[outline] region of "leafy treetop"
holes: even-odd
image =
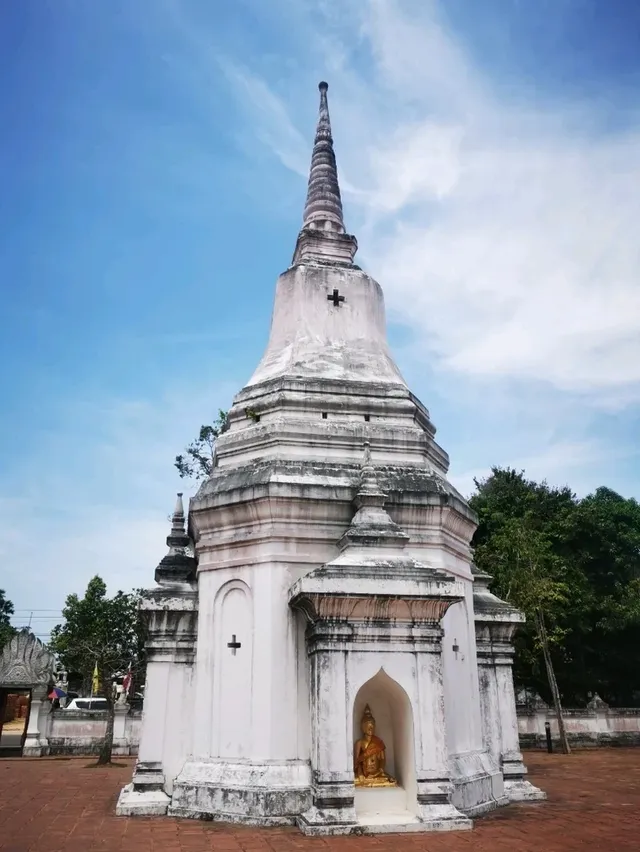
[[[143,659],[144,638],[138,616],[139,595],[118,591],[113,598],[107,597],[106,585],[98,575],[89,581],[84,597],[80,598],[75,594],[68,595],[63,612],[64,622],[53,629],[50,645],[68,671],[81,673],[86,683],[90,679],[97,663],[105,697],[110,698],[111,681],[114,674],[127,669],[130,665],[139,667]]]
[[[0,651],[16,630],[11,626],[10,619],[14,612],[14,607],[12,602],[6,598],[4,589],[0,589]]]
[[[493,467],[490,477],[476,482],[476,491],[469,501],[480,520],[473,542],[477,566],[493,576],[493,591],[523,609],[529,620],[516,639],[515,677],[520,684],[538,690],[548,701],[550,697],[536,617],[541,614],[563,702],[567,705],[584,705],[595,691],[615,707],[640,705],[640,504],[604,487],[579,500],[567,486],[556,487],[526,479],[524,472]]]
[[[187,446],[183,454],[176,455],[175,464],[181,478],[192,479],[198,482],[209,477],[212,471],[215,457],[215,447],[218,436],[224,429],[227,419],[227,412],[220,409],[217,418],[212,425],[202,425],[197,439]]]

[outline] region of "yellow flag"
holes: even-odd
[[[99,677],[97,661],[96,662],[92,677],[92,691],[95,695],[99,690]]]

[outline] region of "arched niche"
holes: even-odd
[[[218,590],[214,605],[214,623],[216,627],[216,650],[214,668],[214,702],[216,710],[214,718],[214,740],[217,744],[215,756],[231,758],[247,757],[251,746],[250,737],[252,714],[252,661],[253,639],[253,607],[251,589],[244,581],[235,579],[226,583]]]
[[[353,709],[353,744],[362,737],[361,722],[365,707],[368,703],[376,723],[376,734],[385,742],[386,764],[386,771],[396,779],[406,795],[406,810],[413,814],[417,814],[417,792],[415,760],[413,714],[410,699],[403,688],[381,668],[376,674],[362,685],[355,698]],[[375,795],[381,792],[374,788],[371,792]],[[398,802],[398,797],[394,796],[392,801]],[[364,792],[366,788],[358,788]]]

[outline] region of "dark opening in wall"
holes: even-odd
[[[370,416],[369,414],[365,414],[364,416],[364,420],[367,422],[371,421],[370,420]]]
[[[322,412],[322,419],[327,419],[327,412]]]

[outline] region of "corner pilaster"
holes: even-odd
[[[182,498],[179,493],[173,516],[171,532],[166,541],[170,550],[157,567],[155,576],[159,587],[144,594],[140,604],[140,615],[147,627],[147,665],[143,723],[138,756],[132,780],[120,793],[116,809],[117,815],[166,815],[170,800],[171,782],[176,773],[176,766],[171,766],[180,732],[166,730],[178,720],[189,719],[190,697],[186,686],[194,666],[197,633],[198,597],[195,575],[196,561],[190,554],[190,540],[186,532]]]
[[[512,667],[514,654],[513,638],[517,629],[525,620],[521,612],[489,592],[490,575],[474,569],[474,605],[477,655],[480,690],[480,705],[484,745],[498,762],[502,769],[505,793],[510,801],[537,800],[545,799],[547,795],[526,780],[527,770],[520,750]]]

